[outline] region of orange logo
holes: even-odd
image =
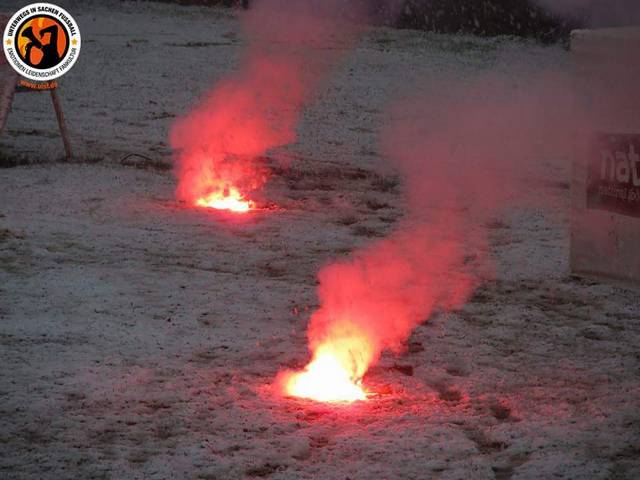
[[[42,69],[47,69],[57,66],[65,56],[69,45],[68,33],[59,20],[45,15],[41,15],[30,18],[19,27],[16,37],[16,50],[21,59],[28,65],[33,68]]]

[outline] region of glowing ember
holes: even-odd
[[[224,210],[229,210],[235,212],[246,212],[255,208],[254,202],[245,199],[237,189],[232,187],[222,192],[214,192],[207,195],[196,200],[196,205],[202,207]]]
[[[284,390],[287,395],[311,399],[324,402],[352,402],[358,400],[366,400],[367,395],[361,384],[360,380],[356,378],[350,373],[352,369],[342,361],[327,348],[320,348],[312,361],[302,371],[289,374],[284,382]]]

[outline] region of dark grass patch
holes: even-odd
[[[368,209],[375,211],[383,209],[390,208],[389,204],[385,202],[381,202],[375,199],[368,199],[365,203]]]
[[[513,35],[521,37],[533,38],[545,42],[554,42],[567,39],[572,29],[579,27],[582,22],[575,19],[563,18],[550,13],[530,0],[405,0],[403,9],[396,19],[382,18],[386,23],[390,22],[401,28],[411,28],[443,33],[466,33],[484,36]]]
[[[5,228],[0,228],[0,243],[7,241],[11,239],[23,239],[25,238],[23,234],[17,233]]]
[[[347,215],[339,218],[334,222],[338,225],[346,226],[350,226],[358,222],[358,218],[355,216],[351,215]]]
[[[190,41],[185,43],[165,43],[165,45],[173,47],[192,48],[212,47],[225,46],[233,46],[235,43],[227,42],[212,42]]]
[[[386,193],[390,193],[395,192],[400,184],[400,179],[396,176],[388,176],[378,175],[373,178],[371,182],[372,189],[376,191]]]
[[[119,162],[121,165],[147,170],[153,170],[165,172],[170,170],[173,168],[171,164],[163,161],[151,158],[141,154],[133,153],[124,156]]]
[[[32,163],[27,156],[21,155],[11,154],[0,150],[0,168],[11,168]]]
[[[510,418],[512,410],[509,406],[502,403],[495,403],[490,406],[490,409],[494,417],[498,420],[504,421]]]
[[[271,475],[279,471],[283,471],[288,467],[274,463],[265,463],[265,464],[247,469],[245,472],[246,475],[250,477],[266,477]]]
[[[413,366],[409,365],[399,364],[395,363],[391,368],[394,370],[399,372],[404,375],[409,376],[413,376],[414,372],[414,370]]]
[[[154,0],[163,3],[171,3],[180,5],[191,6],[215,6],[234,7],[242,5],[242,0]],[[124,1],[145,1],[143,0],[121,0]]]
[[[442,389],[439,393],[439,398],[445,402],[458,403],[461,401],[462,397],[461,393],[457,389],[449,387],[451,388]]]
[[[63,156],[59,156],[53,159],[43,159],[24,154],[17,154],[5,152],[0,149],[0,168],[12,168],[31,165],[46,165],[62,163],[75,164],[95,164],[102,163],[105,159],[102,157],[93,157],[89,156],[77,157],[73,157],[71,161],[69,161]]]
[[[511,35],[535,39],[546,42],[566,41],[572,29],[584,26],[586,20],[582,18],[571,18],[554,15],[531,0],[406,0],[393,4],[395,8],[390,8],[390,3],[385,0],[368,0],[367,6],[372,23],[400,28],[407,28],[442,33],[464,33],[485,36]],[[162,2],[186,5],[241,7],[245,3],[250,6],[251,0],[245,2],[241,0],[158,0]],[[376,41],[382,48],[393,43],[391,39],[383,38]]]
[[[379,237],[383,235],[383,233],[371,227],[364,225],[357,225],[351,229],[353,235],[357,236],[361,236],[370,238]]]
[[[283,168],[277,165],[272,165],[270,169],[273,176],[282,178],[290,191],[332,191],[337,189],[342,184],[369,180],[378,176],[375,172],[356,167],[346,166],[338,166],[330,165],[312,169],[292,168]],[[364,188],[363,184],[360,188]]]

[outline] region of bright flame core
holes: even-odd
[[[231,187],[225,190],[213,192],[196,200],[196,205],[202,207],[224,210],[229,210],[235,212],[243,213],[255,208],[254,202],[249,200],[244,199],[243,195],[235,187]]]
[[[312,399],[325,402],[349,402],[366,399],[366,394],[359,381],[354,381],[337,359],[329,354],[317,356],[302,372],[292,374],[286,382],[285,389],[287,394],[293,396]]]
[[[367,399],[367,394],[362,386],[360,378],[356,375],[352,359],[344,352],[336,351],[335,345],[323,345],[318,348],[312,360],[302,371],[290,373],[284,381],[284,390],[287,395],[311,399],[323,402],[350,402]]]

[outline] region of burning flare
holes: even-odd
[[[354,380],[345,366],[341,364],[339,360],[327,351],[318,355],[300,372],[291,374],[285,384],[285,391],[288,395],[325,402],[349,402],[366,399],[366,393],[362,388],[360,380]]]
[[[178,182],[175,197],[189,205],[222,209],[242,213],[253,209],[254,205],[248,200],[266,184],[270,171],[264,157],[279,147],[295,143],[303,108],[312,100],[317,87],[338,60],[347,52],[352,39],[364,28],[355,19],[362,18],[361,8],[343,0],[265,0],[258,2],[240,18],[246,41],[237,68],[223,77],[208,94],[204,95],[189,113],[176,120],[170,131],[170,144],[175,156],[175,172]]]
[[[245,213],[258,208],[255,202],[249,199],[250,195],[264,184],[268,177],[268,170],[260,161],[248,156],[242,156],[212,152],[201,152],[196,150],[195,152],[181,152],[177,169],[180,180],[176,193],[179,199],[184,201],[193,206],[223,210],[239,213]]]
[[[219,191],[213,192],[196,200],[196,205],[201,207],[232,211],[241,213],[255,209],[255,203],[250,200],[246,200],[237,188],[231,187],[221,192]]]
[[[460,243],[439,235],[437,229],[427,225],[406,225],[389,236],[355,252],[351,258],[337,261],[324,267],[319,273],[320,284],[318,294],[321,306],[311,316],[308,331],[309,349],[312,353],[312,360],[303,371],[284,373],[283,391],[287,395],[308,398],[323,402],[365,400],[368,395],[360,383],[368,369],[377,361],[384,350],[400,353],[414,328],[428,318],[435,308],[450,309],[462,305],[475,286],[475,278],[465,270],[465,251]],[[443,221],[451,219],[448,215],[442,215]]]
[[[367,399],[367,393],[362,385],[362,377],[371,361],[372,350],[365,336],[350,335],[342,338],[330,339],[315,348],[312,360],[303,370],[296,372],[289,372],[285,374],[283,388],[286,395],[311,399],[323,402],[350,402]]]

